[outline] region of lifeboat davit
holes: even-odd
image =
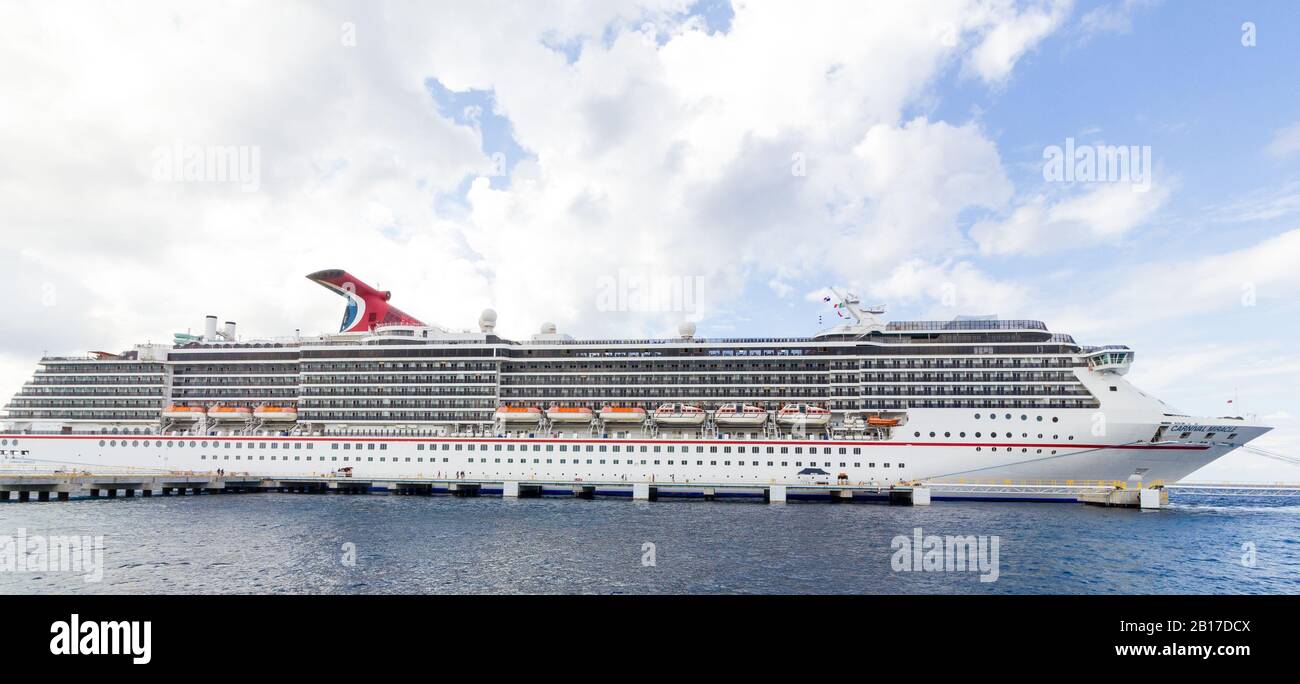
[[[281,406],[263,405],[254,410],[253,415],[256,419],[266,421],[285,422],[297,420],[297,411],[295,407],[287,406]]]
[[[593,420],[594,414],[592,410],[588,408],[578,407],[552,407],[546,411],[548,419],[553,423],[589,423]]]
[[[530,423],[534,424],[540,422],[541,418],[541,410],[535,407],[527,407],[499,406],[495,413],[495,418],[503,422],[510,423]]]
[[[164,418],[181,421],[188,421],[197,420],[205,415],[206,411],[201,407],[170,405],[163,410],[162,415]]]
[[[655,422],[660,425],[677,426],[695,426],[703,424],[706,418],[706,412],[697,406],[681,404],[665,404],[656,408],[654,415]]]
[[[628,407],[616,407],[606,406],[601,408],[599,415],[600,419],[606,423],[643,423],[646,419],[647,413],[644,408]]]
[[[252,414],[252,410],[246,407],[237,407],[213,406],[207,410],[208,417],[216,421],[229,422],[243,422],[248,420]]]
[[[751,405],[724,404],[713,413],[717,425],[727,427],[755,427],[762,426],[766,421],[768,416],[767,411],[760,407]]]
[[[777,413],[777,420],[779,424],[789,427],[824,427],[830,422],[831,412],[827,409],[816,406],[804,404],[788,404]]]

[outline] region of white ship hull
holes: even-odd
[[[889,483],[917,481],[1119,481],[1151,484],[1176,482],[1267,430],[1235,419],[1176,418],[1172,425],[1212,425],[1221,439],[1206,439],[1203,431],[1180,440],[1181,432],[1169,431],[1170,439],[1151,442],[1159,423],[1110,421],[1105,435],[1094,435],[1095,411],[1016,412],[1012,420],[973,420],[973,410],[962,409],[913,410],[906,428],[896,428],[891,439],[650,439],[304,436],[0,435],[0,454],[7,458],[94,471],[98,468],[244,472],[269,475],[321,475],[352,466],[355,477],[444,477],[460,471],[467,477],[519,479],[798,483],[797,471],[813,465],[855,483]],[[1230,444],[1221,438],[1236,433]]]

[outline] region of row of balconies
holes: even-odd
[[[297,386],[298,382],[297,376],[260,377],[256,378],[245,376],[232,376],[228,377],[177,377],[173,379],[173,386],[211,387],[216,386]]]
[[[41,410],[16,410],[9,413],[8,420],[70,420],[116,422],[156,422],[159,417],[154,413],[148,413],[137,411],[108,411],[96,410],[92,411],[72,410],[61,411]]]
[[[434,399],[387,399],[326,400],[316,399],[299,401],[299,410],[331,408],[347,408],[351,409],[400,407],[407,408],[433,409],[470,408],[487,408],[496,409],[496,400]]]
[[[492,421],[491,411],[414,412],[390,411],[371,413],[361,413],[346,411],[323,411],[321,412],[301,412],[299,422],[376,423],[450,423],[454,422],[471,423],[488,423]]]
[[[162,363],[138,364],[104,363],[65,364],[45,364],[35,372],[39,374],[66,374],[70,373],[99,374],[112,373],[121,374],[144,373],[160,373],[164,371]]]
[[[364,396],[495,396],[495,389],[491,386],[457,387],[438,386],[425,388],[400,386],[379,386],[377,387],[304,387],[300,394],[304,397],[339,397]]]
[[[1022,371],[1004,372],[974,371],[932,372],[899,372],[865,373],[859,376],[843,376],[846,381],[866,384],[896,382],[923,383],[974,382],[987,381],[1023,382],[1028,381],[1049,382],[1078,382],[1072,372],[1044,372]]]
[[[1092,396],[1083,386],[1026,386],[1004,385],[999,387],[984,388],[961,386],[930,386],[926,387],[916,386],[892,386],[862,387],[859,396],[867,397],[874,396],[915,396],[919,397],[942,396]]]
[[[913,368],[943,369],[951,368],[1066,368],[1080,364],[1073,357],[1026,358],[1004,357],[983,357],[931,358],[925,359],[917,358],[899,359],[870,357],[861,360],[857,366],[863,370],[882,369]]]
[[[347,385],[372,384],[495,384],[496,375],[476,374],[453,376],[440,376],[418,375],[405,376],[373,375],[323,376],[319,375],[305,375],[301,377],[301,383],[305,385]]]
[[[121,385],[125,386],[134,385],[161,386],[163,382],[161,375],[150,376],[48,376],[39,374],[24,385],[38,386],[95,385]]]
[[[496,363],[488,361],[482,362],[455,362],[433,363],[355,361],[341,362],[309,362],[305,361],[300,364],[300,372],[449,372],[483,372],[496,370]]]
[[[296,388],[223,388],[219,389],[199,388],[173,388],[171,394],[173,399],[237,399],[268,398],[275,399],[296,398],[299,394]]]
[[[750,389],[733,387],[711,388],[693,388],[688,392],[660,389],[636,388],[618,390],[550,389],[523,390],[503,387],[501,393],[502,401],[571,400],[600,401],[618,401],[643,399],[662,401],[689,401],[700,398],[742,400],[769,398],[777,399],[790,398],[826,398],[827,390],[823,387],[797,388],[758,388]]]
[[[502,375],[549,373],[588,373],[595,374],[620,372],[625,373],[711,373],[766,372],[784,373],[799,372],[825,372],[829,369],[825,362],[799,362],[777,363],[756,360],[749,363],[712,363],[708,362],[680,363],[647,362],[641,363],[505,363],[501,371]]]
[[[714,377],[670,376],[632,377],[615,379],[606,377],[538,377],[523,379],[503,379],[499,386],[506,387],[664,387],[677,386],[750,386],[767,387],[785,385],[807,386],[814,385],[823,387],[827,385],[825,377],[807,378],[795,376],[768,376]]]
[[[138,396],[162,396],[163,390],[162,386],[142,387],[68,387],[50,388],[25,386],[14,398],[33,397],[61,397]]]

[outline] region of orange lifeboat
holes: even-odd
[[[283,406],[263,405],[254,410],[253,415],[257,419],[265,421],[283,422],[296,421],[298,416],[296,408],[291,406]]]
[[[673,403],[661,405],[654,411],[654,419],[657,424],[669,426],[695,426],[703,424],[706,418],[706,412],[697,406]]]
[[[162,415],[164,418],[181,421],[188,421],[197,420],[205,415],[206,412],[204,408],[195,406],[189,406],[169,405],[163,410]]]
[[[541,410],[537,408],[533,407],[499,406],[495,412],[495,418],[503,422],[510,423],[538,423],[541,419]]]
[[[893,427],[899,425],[900,421],[895,418],[886,418],[878,416],[869,416],[865,419],[868,426],[879,427]]]
[[[777,421],[782,425],[793,427],[823,427],[829,423],[831,415],[829,410],[821,407],[805,404],[787,404],[778,412]]]
[[[646,419],[647,414],[644,408],[628,407],[616,407],[606,406],[601,408],[599,415],[600,419],[606,423],[643,423]]]
[[[767,411],[760,407],[751,405],[724,404],[713,413],[717,425],[725,427],[755,427],[762,426],[767,420]]]
[[[557,407],[550,407],[546,412],[548,419],[553,423],[589,423],[594,419],[594,414],[592,410],[588,408],[578,407]]]
[[[207,410],[208,417],[216,421],[227,422],[236,422],[247,421],[252,415],[252,410],[246,407],[237,407],[213,406]]]

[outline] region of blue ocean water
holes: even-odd
[[[0,572],[0,593],[1050,593],[1300,593],[1300,499],[1223,499],[1176,497],[1165,511],[1106,509],[1074,504],[938,502],[928,508],[857,504],[594,500],[304,495],[270,493],[171,498],[0,504],[0,547],[5,536],[103,535],[103,579],[89,584],[79,572]],[[913,538],[917,527],[923,535],[997,536],[997,581],[980,582],[981,571],[896,571],[895,537]]]

